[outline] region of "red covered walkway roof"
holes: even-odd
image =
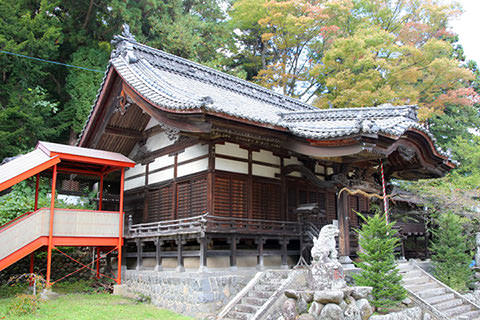
[[[58,171],[102,176],[123,167],[133,167],[136,163],[119,153],[54,143],[40,141],[32,152],[19,156],[8,162],[0,166],[0,191],[4,190],[19,182],[50,168],[58,163]]]

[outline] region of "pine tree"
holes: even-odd
[[[444,213],[439,216],[436,221],[438,226],[436,230],[432,231],[433,235],[433,240],[431,246],[432,256],[432,260],[434,268],[434,274],[436,278],[457,291],[465,291],[471,276],[471,271],[469,267],[472,258],[468,246],[467,236],[464,231],[460,217],[452,213]]]
[[[358,274],[353,276],[356,282],[356,285],[373,287],[372,295],[374,299],[370,302],[381,311],[398,304],[406,297],[406,292],[401,283],[401,277],[396,266],[394,254],[394,249],[399,245],[399,240],[393,227],[394,223],[387,223],[384,216],[377,212],[374,216],[366,218],[360,214],[360,216],[365,222],[362,226],[361,230],[356,230],[359,234],[359,244],[362,249],[358,254],[360,261],[355,263],[362,271]]]

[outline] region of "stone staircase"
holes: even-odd
[[[403,277],[404,286],[408,291],[410,295],[418,304],[432,313],[437,319],[446,320],[473,320],[480,319],[480,307],[471,302],[455,291],[439,281],[422,269],[413,262],[399,264],[400,273]]]
[[[231,320],[252,320],[257,312],[281,286],[288,277],[288,271],[284,270],[268,270],[257,274],[249,283],[219,314],[216,319]]]

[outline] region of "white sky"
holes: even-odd
[[[464,49],[466,58],[470,60],[474,60],[480,65],[480,0],[456,0],[462,5],[464,12],[460,18],[453,20],[451,24],[453,31],[459,35],[460,42]]]

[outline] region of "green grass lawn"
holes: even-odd
[[[192,319],[187,317],[176,314],[170,311],[157,308],[149,304],[137,303],[133,300],[117,296],[106,294],[66,294],[51,300],[42,302],[39,309],[35,314],[26,316],[11,316],[7,315],[8,307],[13,298],[0,298],[0,319],[31,320],[113,320],[136,320],[151,319],[174,320]]]

